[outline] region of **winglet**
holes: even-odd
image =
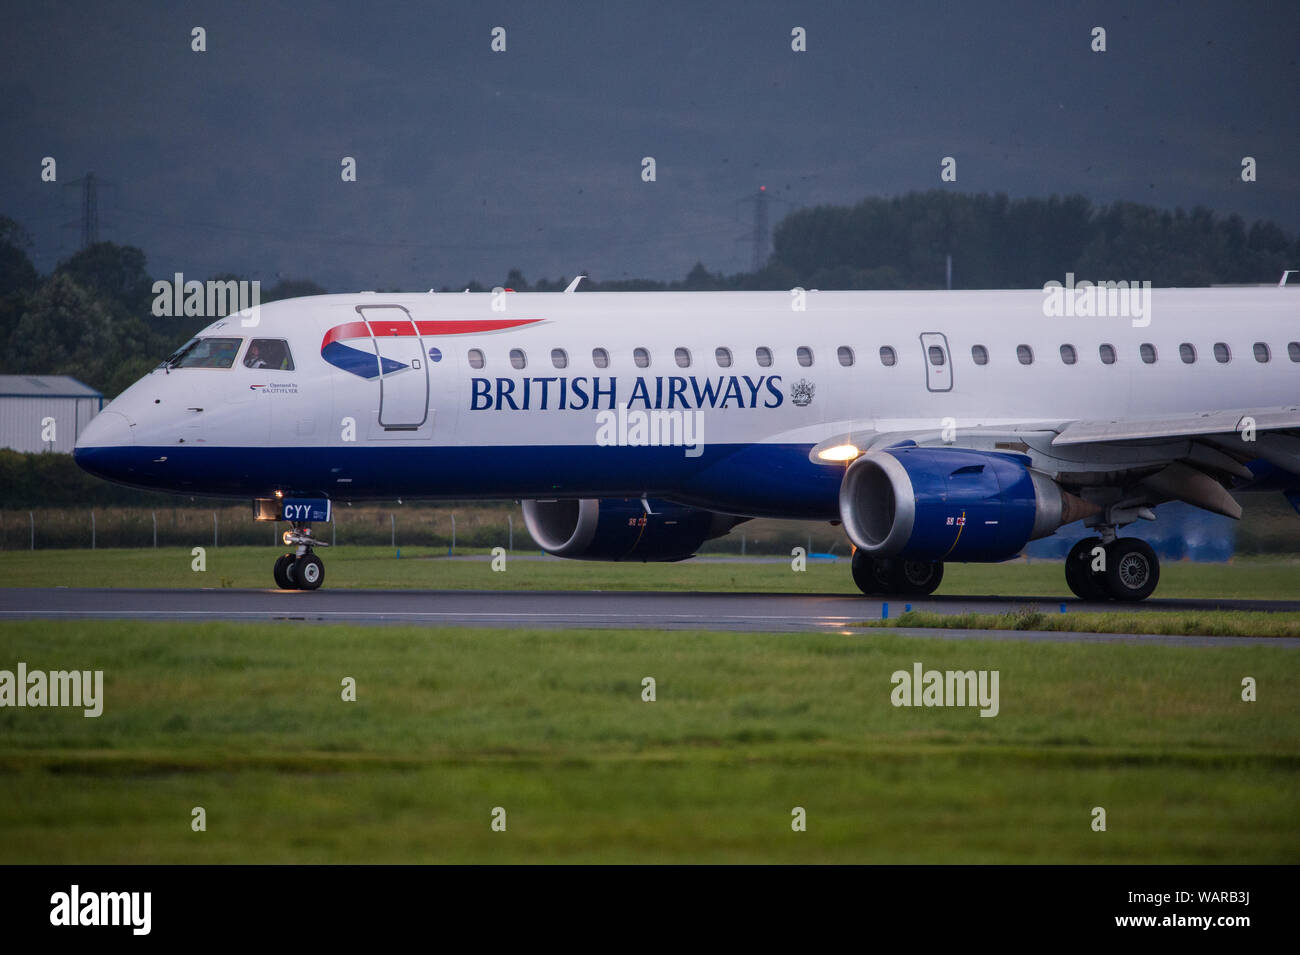
[[[573,280],[565,290],[565,294],[569,294],[575,292],[581,280],[587,276],[579,274]]]

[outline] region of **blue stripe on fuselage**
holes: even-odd
[[[838,492],[844,468],[814,464],[809,458],[809,445],[742,444],[705,446],[699,457],[687,457],[682,447],[591,447],[587,446],[421,447],[388,446],[285,448],[171,446],[78,448],[75,461],[88,472],[117,483],[174,493],[249,498],[268,495],[278,489],[297,496],[324,496],[350,500],[408,498],[476,499],[638,496],[643,493],[701,507],[743,515],[838,520]]]
[[[338,342],[331,342],[321,349],[321,356],[332,365],[340,369],[367,379],[376,378],[379,374],[377,358],[373,351],[369,352],[351,347]],[[383,374],[391,374],[396,371],[408,367],[404,363],[385,357],[383,361]]]

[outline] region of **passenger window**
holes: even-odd
[[[568,362],[567,352],[559,348],[554,348],[551,352],[551,358],[553,366],[557,369],[562,369],[567,368]]]
[[[243,340],[239,338],[206,338],[193,340],[177,352],[168,360],[167,365],[174,368],[231,368],[234,362]]]
[[[890,346],[881,346],[879,350],[879,355],[882,365],[886,367],[893,367],[896,363],[896,351]]]
[[[647,349],[643,347],[636,347],[633,352],[635,365],[640,368],[646,368],[650,366],[650,355]]]
[[[1033,352],[1030,346],[1025,344],[1017,345],[1017,358],[1022,365],[1029,365],[1033,363]]]
[[[1288,344],[1288,353],[1289,357],[1292,362],[1300,362],[1300,342],[1293,341]]]
[[[510,361],[513,368],[521,370],[527,367],[527,362],[526,356],[523,350],[516,348],[510,350]]]
[[[971,351],[972,359],[976,365],[987,365],[988,361],[988,352],[985,346],[977,344],[972,347]]]
[[[1147,364],[1152,364],[1156,363],[1158,357],[1156,349],[1154,345],[1150,343],[1142,343],[1140,346],[1140,352],[1141,360]]]
[[[674,352],[675,361],[678,367],[687,368],[691,366],[691,355],[689,350],[683,347],[677,347]]]
[[[945,363],[945,357],[943,349],[940,346],[930,345],[927,350],[930,364],[937,367],[942,367]]]
[[[609,364],[609,358],[607,350],[603,348],[594,348],[592,352],[592,360],[595,367],[600,368],[607,368]]]
[[[1225,343],[1219,342],[1214,345],[1213,351],[1216,362],[1223,364],[1230,362],[1231,358],[1231,348]]]
[[[837,355],[839,363],[845,367],[849,367],[853,366],[855,359],[854,351],[851,347],[845,346],[840,346],[837,350]]]
[[[813,363],[813,352],[808,346],[799,346],[797,349],[797,360],[799,365],[803,367],[810,367]]]
[[[726,368],[732,366],[732,354],[730,350],[724,347],[718,347],[715,351],[715,360],[719,367]]]
[[[1074,365],[1077,361],[1077,352],[1073,345],[1069,344],[1062,344],[1060,347],[1060,354],[1062,362],[1067,365]]]
[[[485,364],[485,360],[483,351],[477,348],[473,348],[468,351],[468,362],[471,368],[476,369],[482,369]]]
[[[1260,363],[1266,363],[1270,361],[1271,357],[1271,352],[1269,346],[1261,341],[1254,344],[1253,349],[1255,360]]]
[[[250,344],[244,360],[245,366],[251,368],[265,368],[290,371],[295,369],[287,342],[282,340],[253,339]]]
[[[1180,358],[1184,364],[1195,364],[1197,356],[1195,347],[1190,343],[1182,343],[1179,347]]]
[[[1113,345],[1109,344],[1101,344],[1099,347],[1099,356],[1103,364],[1112,365],[1116,363],[1116,351]]]
[[[761,367],[770,367],[773,363],[773,357],[770,348],[760,346],[756,350],[756,358],[757,364]]]

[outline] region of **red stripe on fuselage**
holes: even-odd
[[[467,334],[501,330],[534,324],[542,320],[534,319],[482,319],[478,320],[436,320],[415,322],[420,335],[430,337]],[[414,334],[409,320],[371,322],[369,326],[363,321],[355,321],[336,326],[327,331],[321,343],[322,349],[333,342],[345,339],[370,337],[372,327],[375,335],[383,337],[410,336]]]
[[[501,330],[533,324],[542,321],[537,319],[484,319],[480,320],[450,320],[416,321],[421,336],[454,335]]]

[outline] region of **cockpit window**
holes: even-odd
[[[172,355],[165,364],[173,368],[228,368],[232,367],[243,340],[239,338],[197,338],[192,340]]]
[[[159,367],[170,367],[199,340],[196,338],[192,338],[186,342],[177,349],[162,362]]]
[[[255,339],[251,341],[244,359],[244,366],[251,368],[266,368],[280,370],[294,370],[294,365],[289,348],[285,340]]]

